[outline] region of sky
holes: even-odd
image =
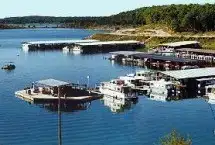
[[[199,4],[210,3],[215,3],[215,0],[4,0],[1,2],[0,17],[1,18],[17,16],[42,15],[40,16],[108,16],[114,14],[116,14],[123,11],[131,10],[142,7],[147,6],[157,5],[176,4],[201,3]]]

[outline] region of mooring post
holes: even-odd
[[[62,145],[62,138],[61,125],[61,104],[60,91],[60,87],[58,87],[58,145]]]

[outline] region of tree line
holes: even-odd
[[[181,32],[186,31],[190,31],[194,32],[199,31],[205,32],[206,31],[215,31],[215,4],[206,4],[202,5],[198,4],[190,4],[188,5],[169,5],[159,6],[145,7],[130,11],[124,12],[114,15],[107,17],[61,17],[39,16],[15,17],[0,19],[0,23],[7,24],[17,24],[40,23],[53,23],[62,24],[67,27],[76,27],[84,28],[100,26],[105,26],[103,25],[110,26],[133,26],[133,27],[151,24],[164,24],[171,28],[172,30]]]

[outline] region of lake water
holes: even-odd
[[[66,54],[60,51],[36,52],[24,53],[21,49],[21,42],[27,41],[40,40],[71,39],[81,39],[94,33],[97,31],[68,29],[28,29],[24,30],[0,30],[0,66],[10,61],[14,61],[17,68],[13,71],[7,72],[0,70],[0,145],[57,145],[57,122],[58,116],[56,112],[49,111],[40,106],[28,104],[24,101],[19,99],[14,96],[14,92],[32,84],[31,82],[42,79],[53,78],[76,83],[87,83],[87,76],[90,76],[90,85],[93,86],[97,83],[109,80],[118,76],[133,72],[139,68],[113,64],[103,58],[109,54],[80,55]],[[140,96],[138,103],[127,109],[119,113],[115,113],[101,101],[99,100],[92,102],[88,109],[65,113],[62,114],[63,145],[98,145],[102,144],[113,145],[144,145],[155,144],[159,142],[159,139],[174,129],[184,135],[189,135],[192,140],[194,145],[210,145],[215,144],[215,134],[214,136],[215,122],[211,109],[207,102],[203,99],[194,99],[163,103],[150,100]],[[215,105],[211,107],[215,110]]]

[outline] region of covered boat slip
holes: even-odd
[[[117,57],[132,57],[134,59],[139,59],[143,60],[147,59],[153,61],[153,60],[157,62],[158,61],[167,61],[182,63],[197,63],[197,60],[193,60],[184,58],[180,58],[172,56],[167,56],[154,53],[153,55],[153,53],[149,53],[136,51],[118,51],[114,52],[111,52],[109,53]]]
[[[55,40],[51,41],[36,41],[24,42],[23,41],[22,46],[25,51],[29,51],[44,50],[60,50],[69,45],[73,45],[72,46],[76,43],[87,43],[98,42],[98,40]]]
[[[193,69],[183,70],[169,71],[165,71],[159,72],[159,77],[166,78],[164,79],[174,81],[179,83],[178,86],[179,86],[178,90],[180,93],[181,98],[194,97],[198,96],[199,95],[204,95],[204,91],[203,93],[202,90],[209,82],[209,84],[214,82],[215,74],[215,67],[210,67],[212,68],[205,68]]]
[[[127,63],[140,66],[145,66],[149,67],[153,69],[158,69],[162,70],[166,68],[167,67],[172,70],[179,69],[184,66],[186,65],[195,66],[197,65],[201,67],[202,66],[206,64],[202,61],[195,60],[184,58],[180,58],[173,56],[168,56],[157,54],[153,54],[144,52],[132,51],[118,51],[116,52],[111,52],[112,55],[110,59],[113,60],[115,60],[121,63],[122,62],[123,64]]]
[[[177,80],[188,79],[197,79],[211,77],[215,77],[215,67],[210,67],[212,68],[203,68],[193,69],[183,70],[169,71],[165,71],[159,73],[166,75],[164,76],[168,76]]]
[[[206,61],[209,62],[215,63],[215,50],[201,49],[185,48],[179,48],[181,49],[177,49],[176,52],[176,53],[178,57],[185,57],[193,59]]]
[[[67,44],[82,43],[87,43],[94,42],[98,42],[98,40],[94,40],[90,39],[92,40],[88,39],[90,40],[60,40],[46,41],[36,41],[24,42],[24,44],[35,45],[42,45],[40,44],[45,45],[61,44]]]
[[[136,51],[113,51],[115,52],[110,52],[110,54],[118,56],[116,55],[128,56],[126,57],[136,54],[144,54],[144,52]]]
[[[200,43],[201,42],[195,41],[180,41],[178,42],[174,42],[161,44],[157,47],[172,48],[177,49],[186,47],[187,48],[201,48]]]
[[[59,97],[64,101],[68,102],[71,101],[89,101],[97,98],[92,96],[86,88],[72,84],[66,82],[53,79],[46,79],[48,80],[43,80],[32,83],[32,87],[31,88],[27,88],[23,90],[15,92],[15,93],[18,97],[23,99],[29,102],[38,103],[46,102],[49,103],[54,102],[54,103],[58,101]]]
[[[101,52],[105,53],[113,51],[133,51],[139,48],[144,47],[144,44],[139,41],[129,40],[125,41],[102,41],[90,43],[77,43],[75,44],[74,48],[79,49],[84,53],[96,53]],[[72,51],[73,47],[71,48],[71,52]]]
[[[155,54],[150,54],[144,53],[146,54],[137,54],[131,55],[135,58],[138,58],[144,60],[145,58],[149,60],[151,61],[149,62],[155,61],[155,62],[159,61],[162,62],[169,61],[177,63],[197,63],[197,61],[195,60],[187,59],[183,58],[179,58],[172,56],[167,56]]]

